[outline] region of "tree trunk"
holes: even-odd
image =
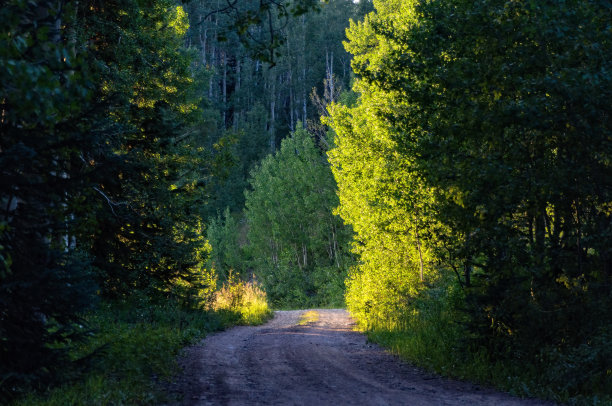
[[[334,94],[335,90],[334,88],[333,69],[333,51],[329,52],[331,53],[326,52],[326,89],[325,93],[329,92],[329,95],[325,98],[330,102],[335,102],[334,97],[335,98]]]
[[[270,148],[271,152],[274,152],[276,147],[275,126],[275,122],[276,116],[275,118],[276,104],[276,78],[274,74],[275,73],[271,73],[270,98],[270,124],[269,122]]]
[[[223,115],[224,128],[228,128],[227,105],[227,56],[225,51],[222,51],[220,56],[221,58],[221,62],[223,65],[222,88]]]
[[[241,60],[237,57],[236,64],[236,77],[235,84],[236,82],[235,88],[234,95],[235,93],[234,116],[235,116],[233,121],[234,129],[235,131],[237,128],[237,126],[241,119],[242,113],[241,98],[240,94],[241,84]]]
[[[464,271],[465,285],[466,287],[470,287],[471,285],[471,266],[466,263],[464,266]]]
[[[415,225],[415,232],[416,244],[419,256],[420,276],[420,281],[424,283],[424,271],[423,258],[421,244],[417,226]]]
[[[200,47],[201,61],[204,67],[208,66],[207,65],[207,54],[206,56],[207,48],[207,34],[208,28],[203,29],[203,18],[201,14],[199,14],[198,28]]]
[[[294,97],[292,79],[292,74],[290,69],[289,74],[289,99],[290,107],[289,105],[290,113],[290,129],[292,132],[295,131],[295,127],[294,108]]]

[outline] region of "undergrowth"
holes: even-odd
[[[85,371],[60,387],[50,389],[44,393],[31,394],[15,402],[13,406],[123,405],[156,404],[168,400],[163,390],[164,382],[169,382],[178,371],[177,356],[182,348],[203,338],[206,334],[223,329],[235,324],[258,324],[267,320],[271,315],[263,294],[256,286],[233,280],[216,294],[216,304],[207,310],[197,309],[187,309],[175,303],[154,304],[146,300],[131,300],[127,302],[103,302],[96,310],[85,317],[88,326],[91,330],[91,337],[86,343],[75,345],[72,355],[75,359],[87,359],[88,365]],[[237,292],[243,292],[237,301],[234,296],[228,301],[227,295],[237,296]]]
[[[517,396],[542,398],[571,405],[612,405],[612,370],[610,364],[612,357],[612,337],[608,331],[595,332],[589,341],[579,346],[565,349],[543,348],[534,359],[497,359],[486,351],[465,347],[467,333],[462,323],[461,314],[453,310],[451,293],[434,289],[425,296],[415,301],[411,307],[393,320],[380,320],[361,325],[369,340],[377,343],[416,365],[443,375],[494,386]]]
[[[239,317],[234,321],[239,324],[260,324],[266,321],[271,317],[272,313],[268,306],[266,294],[261,287],[256,281],[244,281],[230,273],[227,281],[223,284],[222,288],[215,292],[212,303],[212,310],[219,312],[229,312],[234,314]]]

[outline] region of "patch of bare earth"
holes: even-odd
[[[365,336],[353,330],[354,323],[345,310],[316,310],[319,317],[303,325],[297,325],[305,311],[277,311],[273,320],[259,327],[238,327],[208,337],[198,345],[187,348],[181,362],[183,373],[169,390],[182,399],[177,405],[389,405],[547,405],[541,401],[520,399],[469,383],[450,380],[427,373],[404,362],[375,345],[367,343]]]

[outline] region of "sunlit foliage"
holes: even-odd
[[[612,287],[610,202],[612,187],[609,100],[612,92],[610,55],[612,43],[609,4],[597,1],[532,2],[480,1],[375,1],[377,12],[349,28],[347,48],[354,55],[353,68],[359,79],[354,89],[360,93],[360,104],[352,108],[333,106],[331,123],[338,135],[338,148],[330,153],[340,188],[340,214],[354,226],[363,264],[352,276],[347,303],[364,322],[393,319],[395,308],[386,306],[385,299],[407,309],[415,290],[415,256],[405,259],[419,236],[428,253],[431,271],[446,280],[453,275],[465,298],[454,307],[469,318],[464,350],[483,348],[498,359],[550,359],[547,352],[567,354],[589,346],[603,370],[611,370],[600,342],[605,342],[610,324],[610,294]],[[569,391],[610,390],[610,379],[588,369],[592,361],[566,366],[580,376]],[[408,274],[381,288],[378,308],[362,299],[371,295],[368,282],[380,279],[377,272],[389,262],[388,279],[401,272]],[[419,218],[415,226],[404,226],[403,249],[397,249],[384,238],[397,228],[391,220],[400,218],[404,225]],[[373,207],[366,221],[362,220],[361,210]],[[387,249],[386,257],[375,253]],[[400,291],[405,301],[395,299]]]
[[[274,304],[280,305],[303,306],[309,304],[329,304],[341,300],[346,267],[350,260],[346,252],[348,232],[339,218],[332,214],[331,210],[337,203],[334,180],[325,158],[316,147],[309,133],[302,128],[298,128],[291,137],[284,140],[278,152],[265,158],[250,179],[252,189],[246,192],[246,215],[248,223],[248,238],[256,274],[262,282]]]
[[[389,126],[375,117],[376,109],[389,108],[389,101],[380,95],[364,93],[358,106],[352,108],[336,105],[330,109],[332,117],[329,121],[337,132],[336,147],[328,153],[333,172],[338,182],[340,205],[336,212],[353,227],[356,234],[352,249],[360,258],[360,264],[352,270],[347,283],[347,305],[352,312],[369,321],[391,317],[395,314],[401,314],[406,304],[425,286],[425,282],[434,282],[437,277],[435,268],[431,266],[431,255],[425,242],[429,233],[427,205],[431,201],[430,193],[411,167],[410,159],[395,152],[397,144],[391,137]]]
[[[267,296],[265,292],[257,281],[244,281],[237,275],[230,273],[220,289],[215,292],[213,300],[210,307],[217,312],[222,311],[233,313],[238,317],[240,323],[245,324],[259,324],[264,322],[270,318],[272,314],[267,301]]]

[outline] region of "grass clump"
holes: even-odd
[[[237,317],[236,323],[253,325],[254,324],[260,324],[268,320],[272,317],[272,312],[268,305],[266,294],[257,281],[244,281],[230,271],[227,280],[219,290],[215,292],[212,303],[212,309],[217,312],[223,312],[233,314]]]

